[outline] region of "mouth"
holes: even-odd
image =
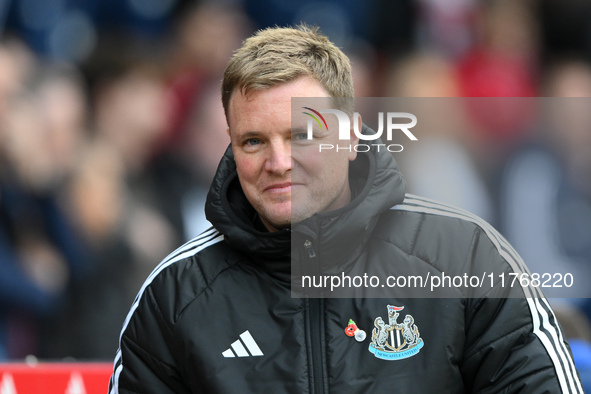
[[[276,193],[282,193],[291,192],[291,188],[292,184],[291,182],[286,182],[282,183],[272,184],[264,189],[265,192]]]

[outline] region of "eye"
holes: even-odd
[[[295,133],[293,134],[292,135],[292,139],[295,140],[306,140],[307,138],[307,133]]]
[[[246,138],[242,141],[241,145],[242,149],[246,152],[253,153],[258,151],[263,148],[264,141],[259,138],[253,137],[249,137],[251,138]]]

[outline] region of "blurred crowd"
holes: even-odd
[[[112,359],[123,319],[144,278],[167,253],[208,227],[203,211],[205,197],[219,159],[229,144],[218,86],[227,60],[244,39],[258,28],[304,22],[317,25],[352,58],[357,96],[429,98],[418,102],[432,110],[418,132],[419,142],[397,157],[411,192],[444,201],[476,213],[499,228],[523,256],[532,272],[573,273],[578,284],[591,278],[591,110],[591,22],[591,5],[582,0],[400,0],[290,1],[268,0],[200,1],[65,1],[4,0],[0,1],[0,285],[0,361],[33,354],[44,359]],[[574,299],[559,292],[549,294],[559,307],[587,321],[591,311],[586,299],[591,293],[585,284]],[[588,344],[591,331],[573,335]]]

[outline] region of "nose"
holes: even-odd
[[[265,170],[278,175],[282,175],[291,169],[292,164],[291,155],[291,144],[287,141],[275,141],[269,145],[269,153],[267,158],[265,162]]]

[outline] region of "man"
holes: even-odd
[[[377,393],[397,391],[418,393],[513,392],[583,392],[568,348],[547,301],[539,297],[499,297],[499,285],[489,290],[492,297],[470,297],[458,290],[449,298],[405,298],[398,293],[390,298],[291,298],[292,261],[303,262],[302,271],[355,273],[366,267],[392,273],[413,272],[434,274],[446,271],[455,274],[485,266],[496,274],[522,270],[521,261],[503,239],[478,218],[441,204],[410,196],[405,199],[405,183],[390,152],[374,150],[363,154],[345,150],[312,154],[317,142],[336,142],[334,124],[318,125],[311,141],[299,117],[292,123],[292,97],[307,97],[328,100],[348,114],[351,109],[337,98],[353,96],[350,65],[345,55],[316,31],[303,26],[296,29],[278,28],[264,30],[247,40],[231,60],[225,72],[222,93],[232,143],[221,162],[209,194],[206,212],[214,227],[168,256],[152,273],[140,291],[123,326],[110,387],[111,393]],[[352,144],[359,135],[351,131]]]

